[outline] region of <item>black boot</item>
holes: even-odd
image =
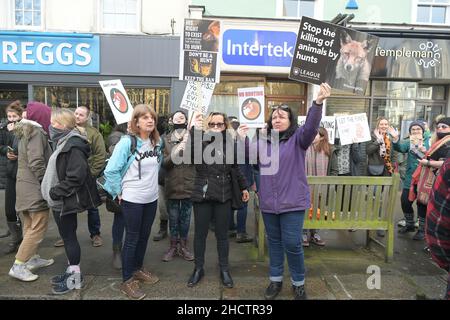
[[[405,217],[405,226],[401,227],[398,231],[400,234],[404,234],[406,233],[415,231],[414,220],[414,213],[404,213]]]
[[[22,240],[22,230],[21,221],[19,220],[15,222],[7,222],[9,230],[11,234],[11,236],[10,240],[7,245],[7,246],[4,251],[4,254],[7,254],[16,252]]]
[[[282,284],[281,280],[280,282],[271,281],[269,285],[265,291],[265,293],[264,295],[266,300],[272,300],[281,292],[282,288]]]
[[[160,229],[158,232],[153,238],[154,241],[159,241],[167,237],[168,233],[168,220],[160,220]]]
[[[222,271],[221,269],[220,275],[222,282],[223,285],[228,288],[233,288],[234,284],[230,274],[229,271]]]
[[[118,270],[122,269],[121,249],[121,246],[113,246],[113,257],[112,262],[113,268]]]
[[[196,268],[193,273],[190,277],[187,285],[188,287],[192,287],[199,283],[202,278],[203,278],[204,274],[204,269],[202,268],[198,269]]]

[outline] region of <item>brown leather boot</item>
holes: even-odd
[[[159,278],[155,275],[143,268],[134,273],[133,276],[134,279],[149,284],[154,284],[158,282],[159,280]]]
[[[130,299],[139,300],[143,299],[146,295],[144,292],[142,292],[139,286],[139,281],[135,279],[134,280],[134,276],[125,282],[123,282],[120,288],[121,292],[128,296]]]
[[[179,256],[183,257],[185,260],[190,261],[194,260],[194,256],[193,255],[189,250],[187,246],[187,239],[180,239],[180,244],[178,250],[178,252]]]
[[[170,246],[166,253],[164,255],[162,259],[162,261],[167,262],[172,260],[174,256],[177,252],[177,240],[176,238],[172,238],[170,241]]]

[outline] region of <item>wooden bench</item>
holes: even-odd
[[[308,177],[308,181],[312,194],[312,215],[306,209],[304,224],[304,229],[352,230],[367,230],[366,245],[373,241],[385,248],[385,258],[388,263],[393,258],[394,232],[394,210],[399,188],[400,178],[399,174],[395,174],[391,177],[348,177],[344,176]],[[263,260],[265,255],[265,231],[257,195],[254,199],[255,221],[255,242],[258,249],[258,260]],[[374,238],[372,233],[376,230],[385,230],[386,245]]]

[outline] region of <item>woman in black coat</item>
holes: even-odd
[[[194,122],[195,129],[191,131],[191,158],[194,162],[196,175],[191,199],[193,203],[195,224],[194,245],[195,269],[188,282],[189,287],[195,286],[202,278],[204,274],[203,270],[207,235],[211,219],[215,220],[215,231],[219,261],[221,282],[224,286],[230,288],[234,285],[229,271],[228,258],[229,249],[228,236],[228,230],[232,199],[232,179],[237,183],[242,194],[242,201],[247,202],[249,198],[248,185],[236,162],[235,155],[227,155],[227,150],[235,151],[234,139],[226,129],[230,128],[226,114],[212,111],[205,121],[207,127],[206,131],[197,130],[203,128],[202,115],[197,116]],[[197,154],[202,154],[201,159],[197,159]],[[220,144],[217,140],[221,140]]]
[[[77,214],[91,208],[95,208],[101,204],[101,200],[98,194],[94,178],[91,175],[87,160],[90,154],[90,147],[85,135],[77,129],[73,112],[67,109],[57,109],[52,112],[50,129],[50,137],[56,148],[50,158],[42,184],[42,195],[52,209],[60,234],[63,240],[69,266],[63,274],[52,278],[53,294],[63,294],[75,289],[80,289],[84,283],[79,266],[81,253],[80,246],[76,236],[77,224]]]

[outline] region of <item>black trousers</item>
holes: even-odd
[[[412,206],[413,202],[409,201],[408,197],[409,191],[410,190],[406,188],[402,190],[401,199],[401,205],[403,213],[414,213],[414,210]],[[425,219],[426,215],[427,207],[426,205],[420,203],[416,200],[417,209],[418,215],[418,217]]]
[[[79,265],[80,263],[81,251],[76,232],[77,230],[77,213],[63,215],[61,218],[60,211],[52,210],[54,218],[59,230],[60,235],[64,242],[64,246],[68,260],[70,265]]]
[[[229,217],[229,213],[231,209],[231,202],[230,200],[223,203],[213,201],[209,201],[193,204],[194,208],[195,229],[194,240],[194,245],[195,267],[198,269],[203,268],[205,258],[206,240],[208,233],[211,219],[214,219],[215,225],[215,233],[217,244],[217,249],[220,269],[224,271],[228,271],[229,263],[228,265],[229,248],[228,235]]]
[[[7,176],[6,178],[5,189],[5,213],[7,221],[8,222],[16,222],[18,219],[17,213],[15,209],[16,199],[16,180],[11,178]]]

